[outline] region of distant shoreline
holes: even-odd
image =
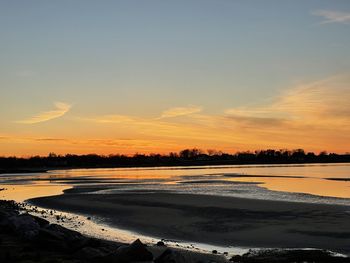
[[[0,169],[0,174],[6,174],[23,173],[44,173],[49,171],[50,170],[55,170],[50,168],[44,169],[38,169],[32,168],[34,169]]]
[[[330,153],[322,152],[318,154],[311,152],[306,152],[302,149],[290,150],[275,150],[271,149],[265,150],[259,150],[252,152],[238,152],[234,154],[225,153],[220,151],[205,151],[194,148],[182,150],[178,153],[174,152],[167,154],[151,154],[147,155],[143,154],[136,154],[132,156],[128,156],[120,154],[110,155],[101,155],[93,154],[77,155],[73,154],[59,155],[51,153],[47,156],[33,156],[28,158],[12,157],[0,157],[0,173],[13,173],[44,172],[48,170],[90,168],[133,168],[181,166],[185,167],[190,166],[238,165],[252,165],[263,164],[267,165],[280,164],[301,164],[324,163],[350,163],[350,153],[342,154]]]
[[[156,168],[179,167],[190,167],[211,166],[215,166],[230,165],[234,166],[262,165],[296,165],[301,164],[299,165],[318,164],[342,164],[342,163],[346,164],[350,163],[350,159],[349,161],[343,161],[321,162],[282,162],[284,163],[278,162],[244,162],[240,163],[228,162],[203,162],[197,163],[199,162],[189,163],[191,162],[185,163],[168,164],[156,165],[143,165],[145,164],[137,165],[115,165],[113,166],[109,165],[93,166],[95,165],[79,166],[73,166],[61,167],[63,166],[55,167],[41,167],[43,168],[38,167],[18,168],[0,168],[0,174],[28,173],[45,173],[49,171],[56,170],[86,169],[103,169],[114,168],[112,169],[121,168]]]

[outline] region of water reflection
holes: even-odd
[[[27,184],[10,184],[2,185],[3,190],[0,193],[0,198],[6,200],[14,200],[18,202],[22,202],[28,199],[37,197],[42,196],[49,196],[62,194],[64,190],[70,187],[66,185],[57,185],[45,183],[39,183]]]
[[[350,164],[312,164],[310,165],[269,165],[223,166],[177,167],[147,168],[94,169],[57,170],[46,173],[0,175],[0,188],[7,188],[13,190],[0,192],[1,198],[13,199],[20,201],[34,197],[60,194],[63,190],[73,186],[78,187],[101,187],[100,194],[122,191],[162,191],[183,192],[199,194],[227,195],[251,198],[282,200],[313,202],[323,202],[339,204],[350,204],[349,199],[344,198],[350,198],[350,181],[342,180],[326,180],[328,179],[350,179]],[[316,195],[316,197],[311,197],[307,195]],[[320,197],[329,197],[324,200]],[[296,192],[300,195],[292,195]],[[335,198],[343,198],[342,201]]]

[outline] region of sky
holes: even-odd
[[[82,154],[91,153],[104,154],[165,153],[193,147],[231,152],[261,149],[293,149],[302,148],[308,151],[350,152],[350,0],[286,0],[247,1],[243,0],[158,0],[92,1],[0,0],[0,156],[46,155],[50,152]]]

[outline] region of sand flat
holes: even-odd
[[[349,254],[350,250],[350,207],[344,206],[261,200],[217,196],[151,192],[143,193],[98,194],[73,191],[62,195],[32,199],[32,203],[40,206],[105,218],[109,224],[125,229],[156,237],[228,246],[269,247],[311,247],[328,249]]]

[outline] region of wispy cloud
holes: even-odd
[[[305,128],[307,126],[322,129],[331,127],[334,129],[342,129],[346,127],[350,130],[350,127],[347,126],[350,122],[350,88],[348,84],[350,80],[350,76],[343,75],[312,83],[298,86],[288,90],[275,98],[271,104],[252,107],[248,107],[234,108],[226,110],[226,114],[238,121],[242,121],[254,123],[258,125],[264,124],[269,125],[283,125],[287,129],[291,127]]]
[[[57,102],[53,105],[55,105],[55,109],[48,111],[42,112],[24,120],[16,121],[17,123],[28,124],[34,124],[44,122],[61,117],[62,116],[68,112],[71,108],[71,105],[61,102]]]
[[[189,107],[172,108],[163,112],[160,118],[148,118],[132,116],[114,115],[96,116],[95,118],[81,119],[83,121],[87,121],[102,125],[108,125],[110,130],[127,134],[135,138],[142,138],[146,140],[157,140],[157,146],[161,141],[166,149],[171,150],[187,147],[217,148],[224,150],[240,150],[264,148],[268,147],[277,148],[303,148],[317,151],[326,150],[344,151],[348,149],[347,143],[350,139],[350,86],[350,74],[341,76],[337,76],[311,83],[307,83],[289,88],[282,93],[271,99],[269,103],[252,106],[229,108],[221,114],[205,114],[200,112],[201,108],[193,106]],[[186,118],[171,118],[178,116],[186,116]]]
[[[319,23],[321,24],[340,23],[345,24],[350,24],[350,12],[333,11],[329,10],[317,10],[313,12],[312,11],[312,15],[319,16],[323,18],[324,20]]]
[[[115,114],[111,115],[106,115],[94,117],[84,118],[78,118],[79,120],[88,121],[99,123],[122,123],[131,122],[135,121],[135,118],[130,116],[124,115]]]
[[[202,108],[198,106],[191,105],[187,107],[177,107],[171,108],[166,110],[162,113],[160,118],[169,118],[181,116],[189,115],[203,111],[202,110]]]
[[[308,83],[291,87],[263,104],[252,106],[230,108],[220,114],[209,114],[200,112],[201,108],[197,106],[171,108],[158,115],[163,117],[120,115],[99,115],[74,118],[79,122],[75,133],[66,139],[61,137],[53,138],[48,135],[30,140],[26,140],[20,135],[14,142],[20,144],[32,146],[38,144],[47,152],[54,146],[61,147],[61,152],[76,152],[83,153],[92,152],[107,153],[118,152],[123,153],[148,152],[163,152],[180,150],[186,147],[214,148],[226,151],[232,151],[265,148],[304,148],[308,150],[318,151],[325,150],[343,152],[348,151],[350,138],[350,74],[333,77],[312,83]],[[9,139],[5,140],[0,139],[0,143],[6,146]],[[90,133],[81,134],[84,129],[89,129]],[[131,138],[126,140],[120,138]]]
[[[36,139],[31,139],[39,142],[63,142],[67,140],[63,138],[34,138]]]

